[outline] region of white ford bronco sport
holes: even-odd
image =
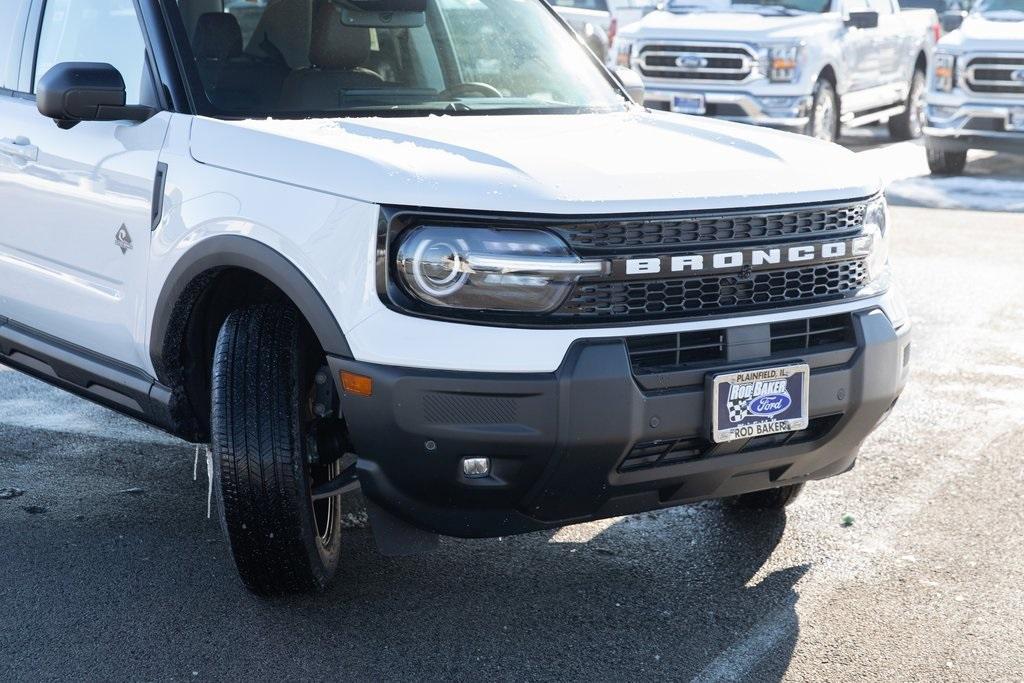
[[[645,111],[541,0],[284,0],[240,3],[217,0],[7,0],[0,7],[0,354],[1,362],[186,439],[211,446],[217,504],[238,570],[247,586],[259,593],[323,589],[339,565],[340,495],[361,487],[377,542],[385,553],[418,552],[443,535],[489,538],[722,497],[745,506],[782,507],[805,483],[850,470],[862,441],[889,412],[906,382],[910,323],[888,277],[888,215],[878,179],[839,147],[804,137],[725,122]]]

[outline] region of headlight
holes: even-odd
[[[860,294],[867,295],[878,294],[888,289],[890,276],[889,249],[889,212],[885,199],[881,198],[870,203],[866,209],[863,234],[854,240],[853,251],[855,255],[864,256],[867,273],[866,285]]]
[[[612,52],[614,55],[614,66],[618,66],[630,68],[632,64],[633,48],[633,42],[631,41],[616,38]]]
[[[956,85],[956,56],[952,54],[936,52],[934,56],[933,85],[936,90],[943,92],[951,92]]]
[[[770,81],[791,83],[798,80],[801,57],[803,50],[803,44],[781,44],[761,47],[760,58],[763,65],[762,70]]]
[[[539,230],[424,226],[413,229],[402,239],[397,252],[395,266],[400,284],[409,295],[425,303],[444,308],[531,313],[543,313],[555,309],[565,299],[580,276],[602,274],[605,268],[603,263],[582,261],[570,252],[566,244],[553,234]]]

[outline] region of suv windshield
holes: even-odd
[[[729,11],[730,12],[752,12],[770,14],[782,14],[786,15],[808,13],[824,13],[830,11],[832,4],[832,0],[670,0],[667,6],[668,10],[675,13]]]
[[[589,55],[540,0],[425,0],[425,11],[379,11],[369,11],[366,4],[328,0],[177,0],[185,36],[184,57],[196,67],[190,78],[207,101],[201,108],[219,116],[292,118],[324,116],[545,113],[621,110],[627,106],[623,97]],[[403,0],[405,8],[417,6],[416,0]]]

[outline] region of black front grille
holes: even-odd
[[[726,359],[726,348],[725,329],[636,336],[626,339],[628,353],[634,373],[661,372],[682,368],[688,365],[721,361]]]
[[[1024,66],[1024,56],[1018,57],[999,55],[986,55],[973,58],[967,63],[967,86],[975,92],[999,94],[1024,95],[1024,82],[1018,80],[1015,76]]]
[[[835,345],[847,346],[856,342],[852,318],[850,314],[836,315],[774,323],[770,325],[771,347],[772,354],[796,351],[814,350]]]
[[[625,220],[599,221],[554,227],[578,251],[649,249],[659,247],[675,247],[711,242],[720,243],[783,238],[808,235],[837,234],[857,231],[862,227],[866,208],[865,204],[827,207],[801,208],[755,213],[750,212],[710,214]]]
[[[637,320],[749,310],[760,307],[814,303],[842,298],[861,288],[867,281],[867,269],[864,261],[860,259],[791,269],[757,272],[745,279],[734,275],[727,275],[618,282],[599,282],[579,283],[570,297],[553,315],[561,319],[592,320]]]
[[[726,329],[707,330],[626,337],[626,345],[632,369],[635,375],[671,372],[727,361]],[[840,314],[772,323],[769,328],[771,355],[792,354],[806,351],[816,352],[839,347],[850,347],[857,344],[852,314]]]

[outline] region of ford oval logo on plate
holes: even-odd
[[[783,412],[793,403],[789,395],[785,393],[779,394],[771,394],[759,397],[749,403],[747,410],[752,414],[761,417],[770,417]]]

